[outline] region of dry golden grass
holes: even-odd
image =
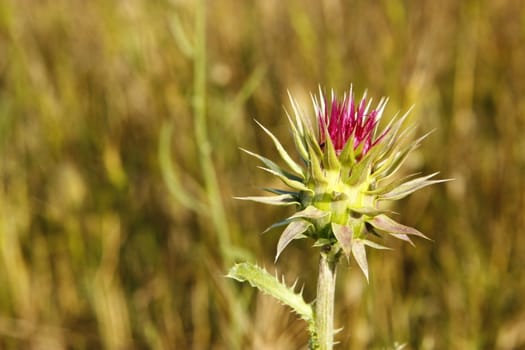
[[[0,349],[293,349],[306,347],[307,335],[300,321],[270,299],[223,277],[230,265],[237,260],[257,261],[271,269],[277,234],[258,235],[266,227],[286,214],[278,209],[232,201],[232,196],[254,194],[272,179],[256,169],[256,162],[238,152],[239,145],[270,156],[273,147],[251,119],[258,118],[292,148],[283,112],[287,90],[308,104],[308,93],[320,84],[341,91],[352,83],[359,92],[366,88],[376,101],[383,95],[391,96],[387,116],[416,104],[410,118],[425,130],[436,129],[409,162],[407,171],[439,172],[455,181],[421,191],[398,204],[399,220],[430,235],[435,242],[419,242],[416,249],[395,244],[395,252],[371,252],[371,280],[369,286],[353,265],[341,267],[336,302],[339,349],[386,349],[405,342],[408,349],[525,349],[525,109],[525,6],[521,0],[485,1],[358,1],[324,0],[208,1],[204,10],[200,1],[71,1],[3,0],[0,7]],[[308,298],[313,297],[318,256],[304,241],[286,250],[276,268],[291,281],[299,276]]]

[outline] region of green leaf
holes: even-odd
[[[236,197],[233,198],[240,200],[245,200],[257,202],[272,205],[278,205],[283,206],[300,204],[295,196],[288,194],[282,194],[284,195],[268,196],[258,196]]]
[[[384,231],[393,235],[413,235],[428,239],[425,235],[416,229],[408,226],[403,225],[397,222],[386,215],[382,214],[375,217],[372,220],[368,221],[372,226],[380,230]]]
[[[351,227],[346,226],[335,223],[332,223],[332,230],[337,240],[341,246],[346,257],[349,258],[352,251],[353,232]]]
[[[277,261],[280,255],[284,249],[288,246],[290,242],[296,239],[304,238],[303,233],[308,230],[308,228],[312,226],[312,224],[304,220],[298,220],[296,221],[292,221],[286,228],[281,235],[277,245],[277,252],[275,257],[275,261]]]
[[[285,149],[277,138],[266,128],[260,123],[257,121],[255,121],[271,138],[277,150],[281,157],[294,172],[304,178],[304,175],[303,170],[291,157]]]
[[[364,243],[360,240],[355,240],[352,246],[352,253],[358,265],[365,276],[367,280],[367,282],[369,281],[368,266],[365,247]]]
[[[240,263],[233,266],[225,277],[234,279],[240,282],[249,282],[251,286],[255,287],[265,294],[272,296],[284,304],[292,308],[303,320],[307,321],[311,329],[313,329],[314,320],[313,319],[313,311],[311,305],[307,304],[300,293],[296,293],[293,287],[289,287],[262,268],[256,265],[248,263]]]

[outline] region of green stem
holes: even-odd
[[[334,298],[336,282],[336,269],[338,261],[338,254],[334,254],[330,251],[328,252],[322,252],[319,267],[319,273],[317,291],[315,321],[317,334],[318,349],[323,350],[331,350],[333,347],[334,331]]]

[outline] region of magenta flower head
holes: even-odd
[[[353,93],[351,89],[349,94],[345,94],[339,102],[332,91],[331,98],[328,102],[321,92],[318,99],[314,97],[313,100],[318,123],[319,135],[319,143],[323,149],[327,133],[331,140],[337,155],[339,155],[348,141],[351,140],[355,150],[362,145],[362,154],[365,154],[379,141],[380,137],[374,140],[374,133],[386,103],[385,98],[380,102],[376,109],[369,111],[370,107],[370,102],[367,106],[365,95],[357,107],[354,101]]]
[[[372,238],[384,233],[412,244],[411,236],[426,237],[416,229],[400,224],[390,217],[391,213],[383,207],[382,202],[401,199],[419,189],[444,180],[431,179],[438,173],[422,176],[413,175],[399,179],[393,176],[400,168],[411,151],[417,148],[426,135],[414,141],[409,138],[415,127],[401,128],[407,114],[399,118],[394,117],[380,132],[379,123],[388,99],[383,99],[372,109],[372,99],[367,101],[366,94],[357,104],[351,90],[339,100],[332,91],[329,101],[320,89],[318,96],[312,96],[315,121],[306,115],[296,101],[290,97],[293,113],[287,114],[296,148],[300,157],[300,163],[293,159],[274,135],[263,126],[259,124],[272,140],[278,152],[288,169],[282,168],[274,162],[260,155],[244,150],[249,154],[259,159],[264,165],[262,169],[280,178],[290,189],[266,189],[274,195],[239,198],[275,205],[291,205],[297,207],[297,213],[269,227],[286,226],[278,242],[276,260],[290,241],[308,237],[314,240],[314,245],[336,257],[340,254],[354,258],[368,279],[368,269],[365,247],[387,249]]]

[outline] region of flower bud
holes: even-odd
[[[315,246],[342,252],[347,258],[353,256],[368,280],[368,270],[365,246],[378,249],[389,249],[368,239],[371,234],[384,233],[412,244],[410,236],[427,237],[416,229],[402,225],[388,216],[389,212],[380,208],[380,202],[401,199],[419,189],[443,181],[432,179],[437,173],[424,176],[409,176],[399,180],[392,179],[411,151],[417,148],[426,135],[412,142],[407,142],[407,137],[415,128],[401,129],[407,115],[392,119],[382,132],[377,129],[388,99],[382,99],[375,108],[371,108],[372,100],[367,101],[366,94],[357,104],[351,90],[338,100],[333,92],[328,100],[320,89],[319,95],[312,97],[315,114],[315,123],[305,116],[297,102],[290,96],[293,114],[287,113],[293,138],[301,160],[301,165],[293,159],[274,135],[267,129],[258,123],[272,140],[287,169],[281,167],[269,159],[249,151],[244,151],[259,159],[264,165],[262,169],[280,178],[290,189],[267,189],[273,196],[243,197],[239,198],[275,205],[295,205],[298,210],[294,215],[269,227],[286,226],[278,242],[275,260],[292,240],[308,237],[313,238]]]

